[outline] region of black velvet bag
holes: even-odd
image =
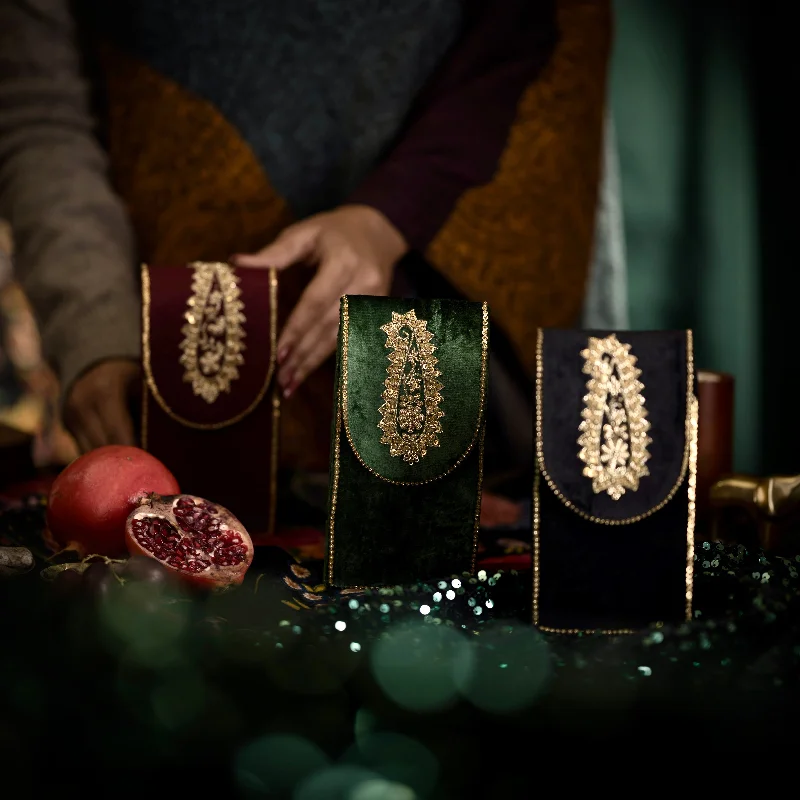
[[[692,618],[697,441],[697,408],[691,331],[609,332],[570,330],[539,330],[537,346],[536,415],[536,461],[533,492],[533,623],[542,630],[569,633],[587,631],[621,634],[657,621],[673,622]]]

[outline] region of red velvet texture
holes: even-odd
[[[227,507],[254,534],[270,532],[274,524],[275,486],[277,462],[279,399],[274,377],[277,286],[271,293],[270,282],[277,279],[267,270],[236,268],[244,317],[243,362],[238,367],[238,378],[231,380],[229,392],[221,392],[211,404],[193,391],[192,383],[185,380],[186,367],[180,362],[188,299],[193,295],[193,269],[189,266],[156,266],[143,269],[143,353],[145,380],[142,414],[142,446],[165,463],[176,476],[183,491],[201,496]]]

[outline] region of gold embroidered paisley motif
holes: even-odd
[[[222,392],[229,392],[233,381],[239,377],[238,366],[243,363],[244,337],[244,305],[240,298],[240,291],[234,270],[228,264],[196,262],[190,265],[194,272],[191,295],[188,299],[184,325],[181,330],[184,337],[181,346],[180,364],[185,368],[183,380],[192,384],[192,391],[211,405]]]
[[[580,352],[585,361],[583,372],[589,375],[580,426],[581,434],[577,441],[580,446],[579,457],[585,464],[583,474],[592,480],[594,493],[605,492],[615,500],[619,500],[627,490],[637,491],[640,479],[649,474],[646,463],[650,457],[648,446],[653,440],[646,434],[650,427],[642,393],[643,385],[638,379],[642,371],[635,366],[637,359],[630,352],[632,346],[621,342],[612,334],[605,338],[590,337],[588,348]]]
[[[380,328],[386,333],[389,365],[383,395],[384,404],[380,407],[381,421],[378,426],[383,432],[381,443],[389,445],[391,456],[400,456],[409,464],[416,463],[426,455],[428,447],[439,447],[438,435],[441,431],[440,418],[444,415],[439,406],[442,400],[440,392],[443,386],[439,381],[438,359],[434,356],[433,333],[427,329],[427,321],[416,318],[415,310],[404,314],[392,312],[392,321]]]

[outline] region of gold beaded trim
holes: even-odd
[[[340,469],[340,432],[342,419],[341,408],[341,394],[337,392],[336,422],[333,445],[334,449],[334,459],[330,490],[331,494],[328,527],[328,545],[326,553],[327,567],[326,571],[328,585],[333,586],[335,531],[335,520],[337,507],[338,489]]]
[[[142,298],[142,358],[145,381],[145,404],[148,391],[166,414],[175,421],[187,427],[200,430],[217,430],[234,424],[240,421],[253,411],[262,401],[271,383],[275,368],[277,336],[277,271],[270,270],[269,292],[270,318],[270,362],[265,380],[257,395],[247,408],[230,418],[214,423],[198,423],[177,414],[168,404],[158,389],[152,370],[151,358],[150,335],[151,282],[147,265],[142,265],[141,270]],[[196,269],[200,261],[190,266]],[[143,431],[146,431],[146,424],[143,424]]]
[[[401,456],[407,464],[417,463],[426,455],[429,447],[439,447],[438,434],[442,432],[440,420],[444,413],[440,410],[442,384],[439,380],[441,373],[437,368],[438,360],[434,354],[433,333],[427,329],[427,321],[418,318],[414,309],[404,314],[392,312],[392,321],[380,327],[387,336],[385,347],[389,349],[387,375],[380,410],[381,420],[377,425],[383,432],[381,443],[389,446],[391,457]]]
[[[342,415],[346,437],[355,456],[362,466],[372,474],[390,484],[406,486],[422,485],[442,479],[453,472],[467,457],[479,440],[484,420],[488,349],[489,314],[487,302],[482,304],[482,312],[480,394],[478,420],[472,439],[463,454],[447,469],[437,476],[421,481],[395,481],[387,478],[366,464],[359,452],[349,429],[348,406],[348,362],[349,316],[348,300],[346,296],[342,298],[342,366],[339,391],[341,395]]]
[[[537,339],[536,412],[536,453],[532,498],[533,566],[532,619],[535,626],[543,632],[566,634],[596,633],[606,635],[622,635],[635,633],[632,629],[604,629],[600,630],[556,628],[540,625],[539,597],[541,582],[540,546],[540,483],[543,476],[551,490],[565,505],[584,519],[601,524],[631,524],[642,520],[664,507],[676,494],[688,471],[687,492],[688,509],[687,514],[685,583],[685,621],[692,620],[696,508],[698,419],[699,414],[698,401],[694,393],[694,372],[693,335],[691,330],[686,330],[687,386],[687,410],[685,428],[686,442],[681,476],[666,498],[652,509],[644,514],[624,520],[607,520],[589,515],[577,508],[566,499],[546,472],[543,458],[542,419],[543,372],[542,352],[544,331],[539,329]]]
[[[328,523],[328,541],[325,572],[329,586],[334,586],[335,528],[340,472],[341,430],[346,417],[347,399],[347,348],[349,332],[349,312],[347,296],[341,299],[342,307],[341,342],[341,372],[338,379],[340,383],[337,393],[336,420],[333,447],[334,454],[331,481],[330,509]],[[483,303],[481,380],[479,425],[477,430],[478,446],[478,491],[474,518],[471,563],[470,572],[474,574],[477,558],[482,492],[484,457],[485,426],[483,422],[485,398],[485,385],[488,355],[488,303]],[[345,422],[345,433],[355,456],[361,465],[369,472],[382,480],[395,485],[422,485],[439,479],[451,473],[467,456],[475,444],[475,438],[467,450],[453,466],[441,475],[429,480],[416,483],[404,483],[387,480],[366,465],[354,446]],[[343,588],[354,590],[363,590],[381,587],[352,586]]]
[[[279,455],[281,404],[281,398],[280,387],[275,383],[272,392],[272,417],[269,490],[270,494],[269,525],[268,534],[273,534],[276,527],[277,493],[277,479],[279,460]]]
[[[483,472],[484,462],[485,424],[481,430],[478,457],[479,461],[478,468],[478,488],[473,531],[473,541],[470,574],[475,573],[479,541],[480,516],[482,501]]]

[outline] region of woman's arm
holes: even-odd
[[[15,268],[40,324],[46,358],[54,364],[65,389],[92,365],[113,358],[139,358],[140,311],[132,234],[124,210],[109,184],[105,155],[95,136],[88,86],[83,76],[69,0],[4,0],[0,5],[0,216],[11,222],[15,240]]]
[[[286,323],[278,344],[278,379],[287,396],[335,350],[341,294],[388,294],[395,264],[408,248],[424,250],[445,224],[460,197],[470,188],[488,183],[494,175],[516,117],[520,99],[547,63],[557,39],[554,0],[465,0],[465,28],[451,52],[419,98],[394,148],[340,208],[290,226],[275,242],[255,255],[237,257],[238,263],[250,266],[272,266],[282,269],[301,261],[317,264],[317,272]]]

